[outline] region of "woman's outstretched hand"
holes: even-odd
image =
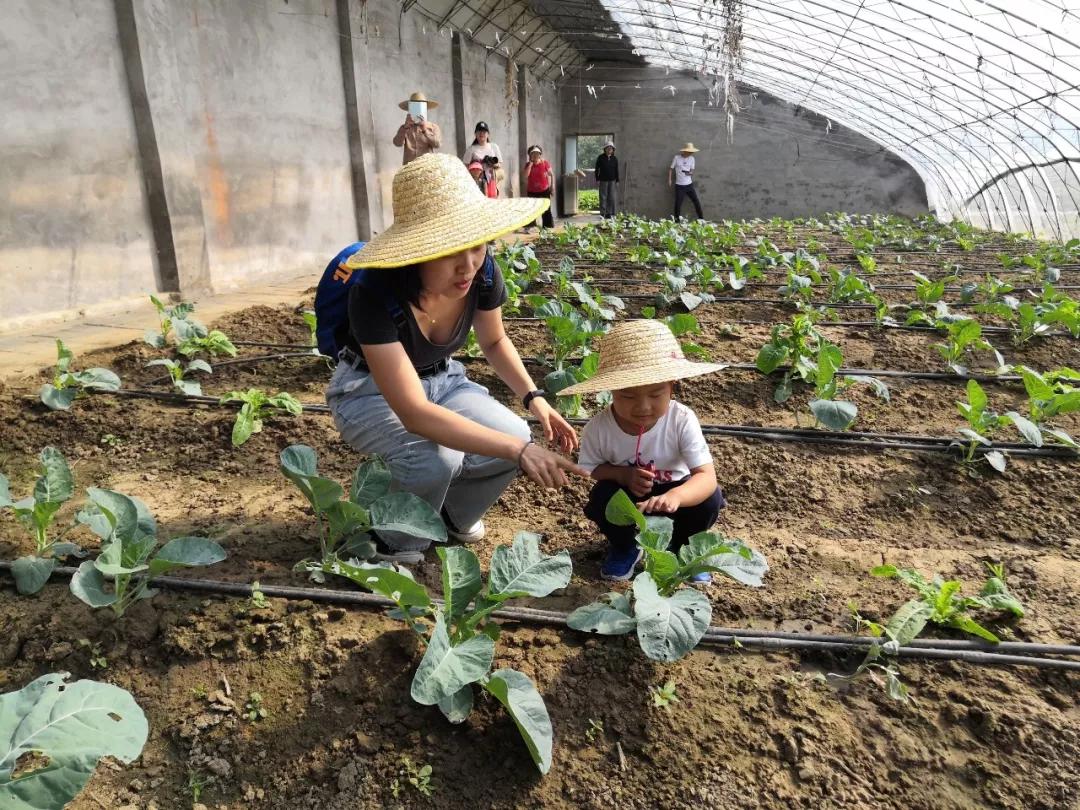
[[[537,444],[530,442],[521,451],[518,462],[521,469],[532,481],[548,488],[560,488],[568,484],[567,473],[586,478],[591,477],[587,471],[570,460]]]
[[[529,410],[538,420],[543,430],[545,440],[556,445],[563,452],[570,452],[579,446],[578,436],[574,429],[547,401],[540,397],[536,397],[530,403]]]

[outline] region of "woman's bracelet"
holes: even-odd
[[[521,463],[524,453],[530,445],[534,444],[534,440],[529,439],[519,452],[516,462],[518,468],[521,469]]]

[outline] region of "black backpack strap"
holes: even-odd
[[[407,317],[403,308],[394,295],[384,286],[381,286],[381,291],[386,309],[390,315],[400,336],[407,331]]]

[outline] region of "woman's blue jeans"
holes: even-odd
[[[443,510],[456,528],[467,529],[480,520],[518,473],[516,462],[467,453],[447,448],[406,430],[379,390],[370,374],[339,362],[325,397],[344,442],[361,453],[381,456],[392,472],[394,489],[413,493],[427,501],[438,512]],[[491,397],[487,389],[469,380],[459,362],[451,360],[447,370],[420,380],[428,400],[482,425],[527,441],[531,436],[528,423]],[[424,550],[429,542],[396,532],[380,532],[380,538],[389,546],[403,550]]]

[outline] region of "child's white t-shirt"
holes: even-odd
[[[582,431],[579,465],[590,472],[602,464],[621,466],[640,466],[655,472],[654,483],[666,483],[683,479],[690,474],[691,469],[709,464],[713,460],[694,411],[681,403],[672,401],[665,415],[649,430],[642,435],[638,449],[638,436],[625,433],[618,425],[610,407],[593,418]]]

